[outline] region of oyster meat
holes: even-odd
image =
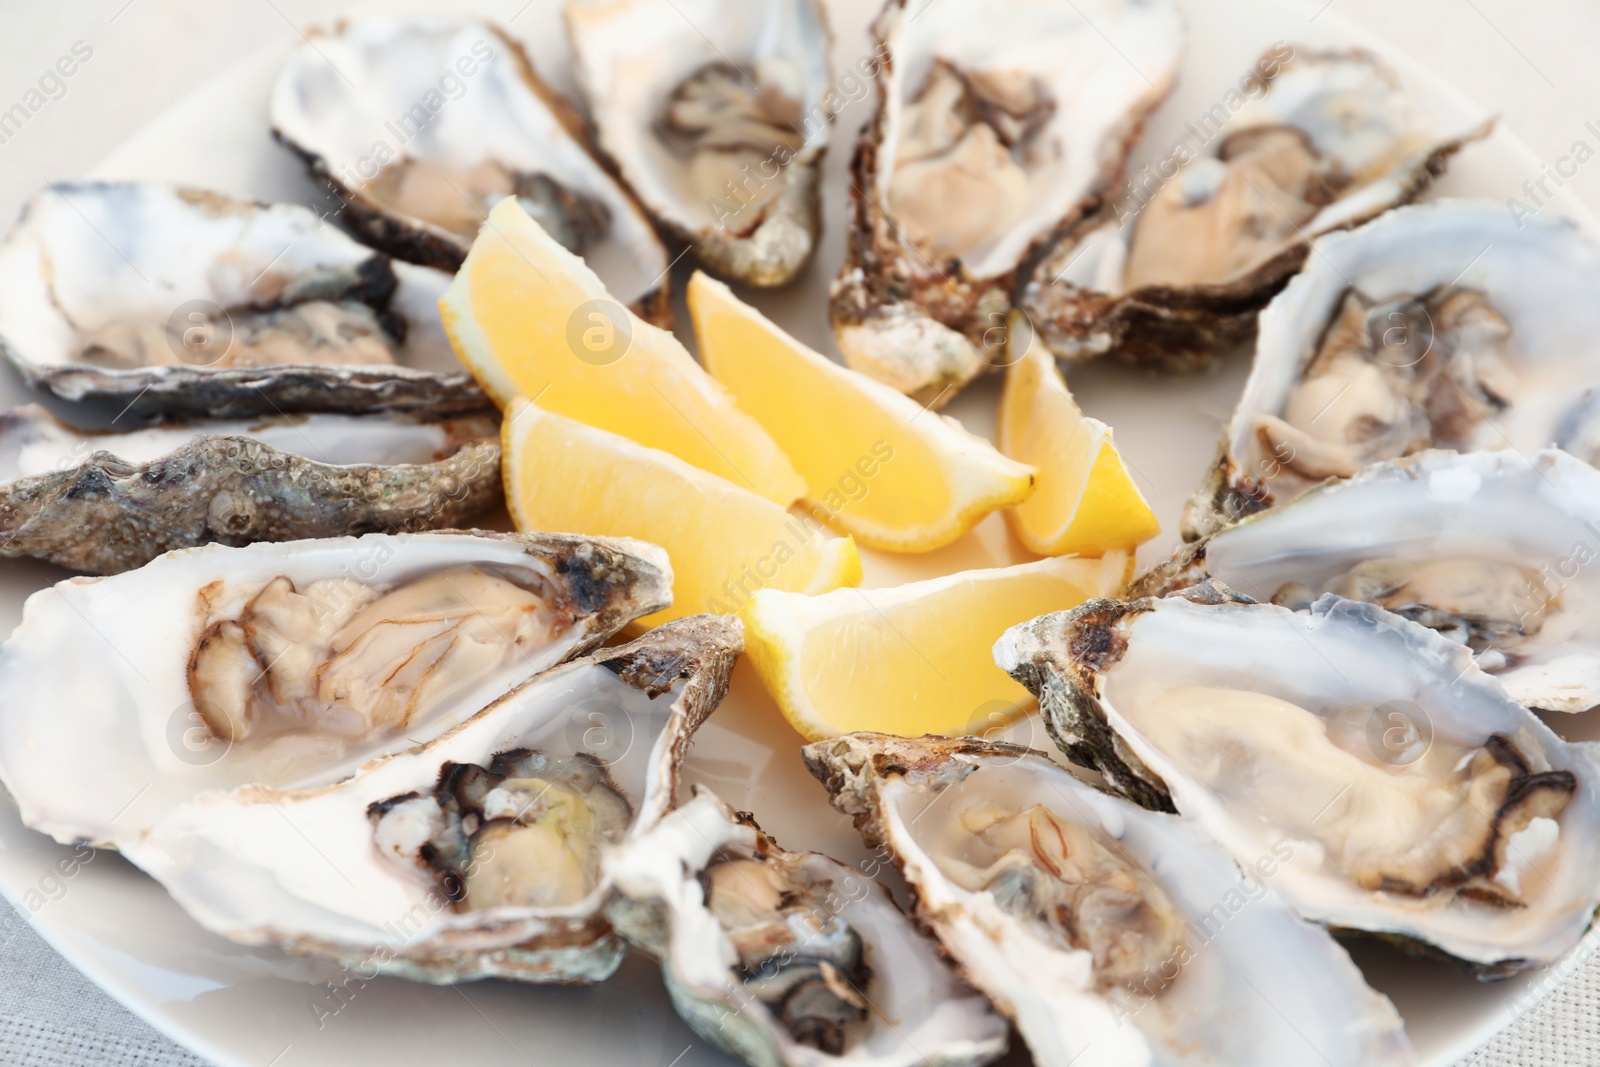
[[[37,557],[83,572],[105,574],[136,568],[167,551],[214,541],[232,544],[464,526],[500,499],[500,450],[495,419],[482,415],[435,422],[403,414],[276,416],[254,420],[209,420],[159,425],[125,432],[76,431],[36,404],[0,413],[0,555]]]
[[[1579,942],[1600,904],[1595,838],[1600,832],[1600,748],[1564,741],[1475,667],[1469,649],[1376,606],[1327,595],[1303,613],[1243,599],[1210,582],[1178,596],[1129,602],[1098,601],[1014,627],[996,645],[996,662],[1038,695],[1050,735],[1072,760],[1099,769],[1111,786],[1147,806],[1179,811],[1247,865],[1270,853],[1282,861],[1273,885],[1303,916],[1333,927],[1363,931],[1459,962],[1489,979],[1550,962]]]
[[[845,263],[831,290],[831,319],[846,363],[926,402],[942,400],[980,373],[1003,362],[1007,319],[1020,266],[1089,213],[1117,180],[1145,119],[1173,86],[1184,37],[1181,18],[1172,0],[1097,0],[1063,4],[1050,0],[945,0],[925,6],[890,0],[872,28],[879,58],[877,113],[858,144],[851,168],[853,204]]]
[[[391,261],[322,222],[307,208],[285,204],[268,205],[160,183],[58,183],[30,201],[0,247],[0,350],[27,383],[68,400],[108,400],[119,419],[174,415],[231,418],[309,411],[426,410],[437,417],[486,410],[490,403],[456,359],[441,325],[436,305],[450,278],[441,272]]]
[[[693,246],[698,258],[716,272],[755,286],[780,286],[792,281],[811,260],[820,227],[819,174],[838,100],[828,62],[830,35],[818,0],[568,0],[566,18],[579,79],[596,126],[600,147],[664,231]]]
[[[1225,435],[1217,465],[1184,513],[1184,537],[1194,540],[1232,521],[1295,497],[1326,478],[1348,476],[1365,466],[1437,447],[1463,451],[1514,449],[1526,454],[1555,444],[1591,459],[1600,449],[1600,417],[1591,399],[1600,384],[1600,361],[1596,357],[1600,312],[1591,295],[1600,284],[1600,246],[1567,224],[1513,219],[1497,203],[1441,201],[1397,210],[1359,229],[1322,238],[1305,270],[1263,311],[1252,372]]]
[[[258,784],[204,794],[169,811],[123,853],[158,880],[206,928],[240,942],[329,958],[368,975],[382,973],[441,984],[496,976],[534,982],[594,982],[610,976],[625,952],[602,915],[611,895],[608,851],[648,831],[672,807],[680,762],[695,730],[720,702],[743,641],[737,620],[699,615],[668,623],[636,641],[538,673],[442,737],[371,761],[346,781],[291,791]]]
[[[882,1067],[916,1067],[928,1063],[972,1067],[997,1059],[1005,1051],[1007,1026],[954,972],[878,884],[861,872],[816,853],[786,851],[761,832],[750,815],[734,811],[703,787],[694,798],[621,850],[611,867],[619,895],[609,911],[616,929],[631,942],[657,957],[673,1004],[695,1032],[718,1047],[761,1067],[808,1067],[828,1063],[871,1063]]]
[[[1366,986],[1350,957],[1326,933],[1296,916],[1271,890],[1277,870],[1272,852],[1253,857],[1244,870],[1195,828],[1170,815],[1144,810],[1085,784],[1041,754],[1015,745],[933,737],[913,739],[862,732],[806,746],[806,764],[871,845],[886,849],[911,888],[917,920],[938,939],[961,973],[1012,1019],[1040,1067],[1126,1067],[1181,1064],[1267,1067],[1309,1062],[1368,1067],[1412,1062],[1410,1047],[1392,1004]]]
[[[1133,584],[1131,596],[1164,595],[1213,578],[1253,598],[1303,610],[1326,592],[1376,604],[1470,647],[1481,669],[1493,675],[1516,701],[1543,711],[1583,712],[1600,704],[1600,590],[1592,563],[1600,557],[1600,472],[1564,452],[1547,450],[1528,457],[1509,451],[1462,454],[1433,451],[1369,467],[1352,478],[1316,487],[1286,506],[1268,510],[1185,547]]]
[[[329,184],[343,202],[342,217],[361,239],[395,257],[452,272],[459,268],[491,206],[512,195],[553,237],[587,261],[614,294],[651,322],[671,324],[666,251],[638,207],[590,153],[580,119],[570,104],[539,77],[523,49],[498,27],[484,21],[438,15],[349,19],[328,32],[314,32],[290,58],[273,88],[270,117],[276,137],[306,160],[314,176]]]
[[[21,625],[0,648],[0,700],[10,711],[0,723],[0,777],[30,827],[65,841],[122,847],[182,802],[204,791],[253,783],[275,788],[316,788],[345,777],[370,758],[437,738],[533,673],[593,648],[628,623],[669,603],[671,574],[662,550],[639,542],[562,535],[432,532],[229,547],[215,544],[166,554],[137,570],[105,578],[67,580],[28,598]],[[59,665],[83,660],[95,656],[95,670],[62,673]]]
[[[1282,42],[1266,52],[1246,77],[1195,124],[1170,156],[1129,179],[1123,199],[1108,206],[1099,220],[1070,235],[1045,257],[1026,284],[1022,302],[1042,340],[1060,357],[1079,361],[1113,352],[1120,359],[1176,370],[1194,370],[1248,338],[1259,310],[1305,262],[1312,238],[1368,221],[1419,196],[1463,146],[1488,134],[1493,120],[1441,132],[1420,113],[1386,64],[1365,51],[1317,52]]]

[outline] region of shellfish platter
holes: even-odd
[[[136,133],[90,174],[54,183],[21,208],[0,257],[0,721],[0,888],[17,914],[105,991],[194,1052],[228,1067],[567,1061],[664,1067],[1451,1065],[1531,1009],[1593,951],[1600,867],[1600,375],[1600,225],[1567,191],[1520,215],[1503,202],[1540,164],[1514,134],[1443,78],[1309,3],[1247,0],[484,0],[430,15],[379,2],[249,57]]]

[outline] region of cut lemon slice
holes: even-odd
[[[997,440],[1004,454],[1038,468],[1037,488],[1030,498],[1006,514],[1018,539],[1030,550],[1041,555],[1096,554],[1115,549],[1132,548],[1160,533],[1160,524],[1134,482],[1112,442],[1112,431],[1106,424],[1082,415],[1048,351],[1035,343],[1009,368],[999,411]]]
[[[1032,705],[1026,690],[993,664],[991,648],[1006,628],[1045,613],[1071,608],[1088,599],[1112,594],[1128,577],[1130,560],[1125,553],[1111,553],[1101,559],[1053,559],[1004,568],[970,571],[892,588],[838,591],[815,597],[762,589],[740,611],[746,626],[746,646],[751,662],[790,723],[811,741],[862,730],[910,736],[932,733],[956,736],[1001,726]]]
[[[957,539],[991,511],[1019,503],[1032,491],[1033,469],[1003,456],[987,442],[886,385],[837,364],[798,342],[715,280],[697,273],[688,287],[688,301],[705,367],[771,433],[807,482],[807,511],[869,546],[899,552],[930,551]]]
[[[806,484],[775,442],[698,364],[672,334],[644,322],[611,297],[591,269],[547,234],[514,199],[507,196],[492,209],[460,271],[439,302],[444,325],[461,360],[495,401],[505,408],[517,395],[534,399],[543,408],[664,451],[786,507],[804,494]]]
[[[671,455],[550,412],[520,398],[511,405],[502,429],[505,485],[510,513],[518,529],[633,537],[665,547],[674,571],[672,607],[640,620],[646,628],[674,618],[705,612],[733,614],[761,587],[817,594],[861,581],[861,564],[854,542]]]

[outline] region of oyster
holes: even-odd
[[[940,400],[1001,359],[1017,273],[1030,256],[1090,212],[1115,182],[1149,112],[1169,93],[1184,43],[1181,18],[1172,0],[1097,0],[1063,4],[1048,0],[946,0],[913,8],[904,0],[890,0],[872,28],[880,59],[877,113],[859,142],[852,164],[853,205],[845,262],[831,290],[831,317],[846,363],[926,402]]]
[[[439,417],[485,410],[491,405],[455,357],[438,319],[437,303],[450,279],[441,272],[391,261],[326,225],[306,207],[264,204],[159,183],[60,183],[31,200],[0,247],[0,350],[27,383],[69,400],[109,400],[120,419],[170,414],[230,418],[305,411],[425,410]]]
[[[568,0],[566,19],[580,81],[597,129],[599,145],[640,200],[668,233],[694,246],[698,258],[715,271],[752,285],[777,286],[791,282],[812,258],[820,226],[819,173],[837,103],[828,62],[830,35],[818,0]]]
[[[167,813],[140,840],[126,843],[125,855],[157,879],[204,927],[237,941],[330,958],[369,976],[382,973],[441,984],[497,976],[537,982],[594,982],[608,977],[620,963],[625,947],[606,925],[602,909],[611,896],[608,850],[647,831],[672,807],[680,762],[695,730],[720,702],[742,641],[737,620],[702,615],[669,623],[634,642],[539,673],[437,740],[374,760],[348,780],[318,789],[284,790],[258,785],[201,795]]]
[[[343,201],[342,217],[362,240],[398,258],[453,272],[460,266],[490,207],[512,195],[554,238],[587,261],[615,295],[643,317],[664,326],[671,322],[667,253],[639,208],[590,154],[580,121],[570,104],[541,80],[521,47],[493,24],[468,18],[418,15],[345,21],[329,32],[313,34],[289,59],[275,84],[271,101],[272,129]]]
[[[879,885],[863,873],[817,853],[785,851],[763,833],[748,814],[736,813],[708,790],[698,789],[694,798],[621,850],[610,865],[619,895],[609,913],[621,935],[661,960],[664,981],[676,1008],[699,1036],[758,1067],[801,1067],[833,1062],[899,1067],[983,1065],[999,1057],[1006,1048],[1007,1027],[984,1000],[963,984]]]
[[[256,420],[214,420],[167,424],[122,433],[78,431],[35,404],[0,413],[0,556],[30,556],[89,573],[113,573],[141,566],[165,551],[216,541],[231,544],[461,526],[490,508],[500,499],[500,450],[496,422],[488,415],[433,422],[398,414],[278,416]]]
[[[1013,628],[996,644],[996,662],[1038,695],[1050,735],[1073,761],[1098,768],[1113,787],[1146,806],[1176,810],[1224,845],[1244,865],[1273,853],[1283,861],[1272,886],[1305,917],[1339,928],[1368,932],[1459,961],[1483,978],[1551,962],[1580,941],[1600,903],[1595,837],[1600,833],[1600,747],[1564,741],[1475,667],[1469,649],[1374,605],[1325,596],[1303,613],[1243,599],[1209,583],[1178,596],[1132,602],[1096,601]]]
[[[1272,893],[1277,864],[1271,851],[1250,857],[1245,872],[1200,832],[1171,815],[1149,812],[1086,785],[1042,754],[1015,745],[933,737],[910,739],[863,733],[814,743],[803,749],[807,765],[870,844],[887,850],[912,889],[917,919],[937,937],[963,974],[1013,1020],[1040,1067],[1129,1067],[1159,1064],[1227,1064],[1231,1067],[1267,1067],[1310,1062],[1368,1067],[1411,1062],[1410,1048],[1392,1004],[1366,986],[1350,958],[1327,934],[1297,917]]]
[[[1488,135],[1493,121],[1440,132],[1419,112],[1389,67],[1366,51],[1314,52],[1282,43],[1266,52],[1236,90],[1232,90],[1188,131],[1201,145],[1181,141],[1172,155],[1128,180],[1126,200],[1109,206],[1097,221],[1072,234],[1044,258],[1025,286],[1022,303],[1044,343],[1060,357],[1078,361],[1111,352],[1119,358],[1175,370],[1193,370],[1248,338],[1259,311],[1302,265],[1316,236],[1361,224],[1419,196],[1465,144]]]
[[[106,578],[67,580],[28,598],[21,624],[0,650],[0,777],[29,826],[62,841],[121,846],[199,792],[248,784],[307,789],[342,779],[371,757],[439,737],[530,674],[594,647],[631,621],[669,604],[671,573],[662,550],[639,542],[562,535],[432,532],[229,547],[215,544],[166,554],[135,571]],[[94,657],[95,669],[61,674],[60,665]]]
[[[1165,595],[1213,578],[1253,598],[1302,610],[1325,593],[1370,602],[1438,631],[1473,650],[1479,667],[1494,676],[1517,702],[1548,711],[1582,712],[1600,705],[1600,591],[1592,563],[1600,557],[1600,472],[1563,452],[1549,449],[1527,458],[1510,450],[1490,453],[1427,452],[1367,468],[1349,480],[1318,486],[1283,508],[1272,509],[1187,546],[1133,584],[1130,596]]]
[[[1567,224],[1514,219],[1498,203],[1442,201],[1397,210],[1359,229],[1318,239],[1316,256],[1262,315],[1253,369],[1224,439],[1216,467],[1185,510],[1184,537],[1190,541],[1244,516],[1295,497],[1328,477],[1346,477],[1367,465],[1433,448],[1469,451],[1511,448],[1526,453],[1555,444],[1590,458],[1600,449],[1600,409],[1591,400],[1600,383],[1600,308],[1591,297],[1600,285],[1600,247]]]

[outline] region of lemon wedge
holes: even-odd
[[[1032,467],[1005,458],[987,442],[886,385],[837,364],[797,341],[714,279],[697,272],[688,286],[688,303],[706,370],[770,433],[804,476],[808,512],[869,546],[896,552],[930,551],[954,541],[992,511],[1021,503],[1033,489]]]
[[[1005,514],[1014,533],[1028,549],[1040,555],[1097,554],[1116,549],[1130,549],[1160,533],[1160,525],[1112,442],[1112,431],[1106,424],[1082,415],[1048,350],[1033,343],[1009,368],[999,410],[997,438],[1001,450],[1013,459],[1033,465],[1038,470],[1036,490],[1031,497]]]
[[[511,196],[494,206],[460,270],[440,301],[442,319],[460,360],[502,408],[519,396],[533,398],[543,408],[662,450],[786,507],[803,495],[806,484],[774,441],[751,416],[740,410],[727,390],[711,379],[671,333],[646,323],[616,301],[589,267],[548,235]]]
[[[733,614],[761,587],[817,594],[861,581],[861,565],[855,542],[664,452],[550,412],[520,398],[512,402],[502,427],[504,480],[510,514],[518,529],[633,537],[665,547],[674,571],[672,607],[643,618],[639,625],[648,628],[674,618],[705,612]]]
[[[990,648],[1008,627],[1048,612],[1070,608],[1088,599],[1112,594],[1129,576],[1130,557],[1111,552],[1101,559],[1058,558],[1003,568],[969,571],[886,589],[843,589],[816,597],[767,589],[755,593],[741,611],[750,661],[789,722],[811,741],[862,730],[910,736],[926,733],[962,735],[1003,725],[1032,705],[1028,692],[994,664]]]

